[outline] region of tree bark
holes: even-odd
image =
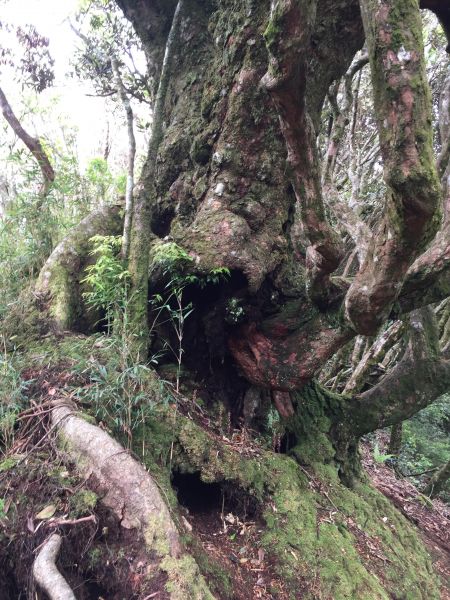
[[[346,296],[346,313],[350,322],[359,333],[372,336],[386,318],[398,296],[409,267],[417,256],[434,236],[439,226],[441,191],[433,154],[431,130],[431,104],[425,68],[420,15],[416,0],[384,0],[380,3],[373,0],[360,0],[361,8],[369,53],[374,93],[374,103],[384,167],[384,178],[388,188],[385,216],[376,235],[373,246]]]
[[[39,192],[39,201],[38,208],[41,207],[50,190],[55,178],[55,173],[47,155],[39,139],[33,137],[27,133],[14,113],[2,89],[0,87],[0,107],[4,117],[13,130],[15,134],[19,137],[29,150],[37,162],[42,174],[43,182]]]
[[[123,235],[121,254],[123,260],[127,262],[129,255],[131,230],[132,222],[133,204],[134,182],[134,167],[136,151],[136,142],[134,132],[134,117],[130,102],[121,78],[119,65],[117,60],[114,56],[111,60],[112,68],[115,80],[115,85],[126,114],[128,138],[128,148],[127,177],[125,199],[125,209]]]
[[[146,162],[144,166],[140,187],[133,207],[132,230],[130,244],[129,267],[131,284],[129,306],[130,323],[133,346],[132,352],[136,361],[143,361],[147,359],[149,339],[148,318],[148,287],[149,255],[152,209],[156,199],[155,182],[156,162],[163,135],[164,111],[174,55],[178,41],[178,35],[182,13],[183,0],[179,0],[173,15],[172,24],[167,40],[155,102],[151,135]]]
[[[388,454],[398,456],[401,450],[402,445],[403,429],[403,422],[399,422],[391,427],[390,437],[388,449]]]
[[[48,596],[49,600],[77,600],[72,590],[58,570],[56,566],[56,561],[58,557],[62,541],[61,535],[56,534],[52,534],[43,544],[37,555],[33,565],[33,575],[36,581]]]

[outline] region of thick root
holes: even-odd
[[[214,596],[210,592],[202,576],[194,559],[183,551],[178,532],[174,522],[156,484],[147,470],[138,462],[117,442],[104,431],[74,413],[73,407],[61,402],[56,404],[52,412],[52,422],[69,460],[75,462],[78,470],[86,479],[94,482],[95,490],[100,496],[101,502],[117,516],[122,527],[143,536],[149,554],[157,556],[160,562],[160,570],[168,576],[166,587],[172,600],[183,600],[190,598],[197,600],[213,600]]]
[[[102,206],[83,219],[55,248],[43,267],[36,283],[36,292],[40,295],[49,296],[51,316],[57,326],[62,330],[79,329],[87,329],[90,323],[84,323],[88,312],[84,306],[80,282],[83,277],[84,268],[89,264],[91,247],[90,239],[96,235],[118,235],[122,233],[123,219],[122,215],[123,209],[121,204]]]
[[[52,534],[44,543],[36,557],[33,566],[33,575],[37,583],[46,593],[50,600],[76,600],[74,593],[64,578],[58,570],[56,566],[56,561],[61,547],[62,539],[60,535],[56,534]]]
[[[100,428],[75,415],[72,409],[67,404],[60,404],[52,411],[52,422],[57,428],[64,444],[64,448],[86,478],[94,477],[103,494],[102,502],[116,514],[125,529],[138,529],[142,532],[149,547],[156,549],[161,556],[169,554],[176,557],[182,552],[177,530],[166,505],[161,496],[158,488],[148,472],[116,441]]]

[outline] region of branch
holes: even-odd
[[[0,86],[0,107],[4,117],[15,133],[27,147],[30,151],[40,167],[43,178],[43,182],[39,194],[40,199],[38,207],[39,209],[48,194],[55,177],[55,174],[48,157],[41,144],[40,140],[29,135],[22,126],[20,122],[15,115],[3,91]]]
[[[447,52],[450,52],[450,7],[446,1],[440,0],[420,0],[420,8],[424,9],[428,9],[434,12],[438,18],[443,28],[447,38],[448,44],[447,48]]]
[[[76,600],[74,593],[64,578],[58,570],[56,566],[56,561],[61,547],[62,539],[60,535],[56,534],[52,534],[44,543],[39,551],[33,564],[33,574],[35,579],[39,585],[46,593],[50,600]]]
[[[409,267],[433,237],[439,224],[439,210],[441,199],[439,180],[434,162],[431,129],[431,103],[425,68],[420,14],[416,0],[360,0],[370,58],[375,110],[384,165],[384,177],[388,190],[386,199],[385,216],[380,224],[372,248],[346,296],[346,316],[357,332],[372,336],[389,314],[403,284]]]
[[[437,496],[444,488],[447,482],[450,478],[450,460],[440,468],[431,478],[429,482],[423,491],[424,494],[429,496],[433,498]]]
[[[410,321],[411,325],[409,345],[402,359],[376,386],[358,396],[353,397],[348,403],[348,416],[353,422],[356,435],[359,436],[382,427],[393,425],[409,418],[433,402],[450,388],[450,360],[441,357],[438,346],[437,326],[433,312],[429,307],[412,313]]]
[[[116,88],[126,113],[128,136],[128,151],[127,180],[125,198],[125,208],[123,237],[121,253],[123,260],[127,260],[129,255],[131,228],[132,223],[133,201],[134,179],[134,167],[136,151],[136,144],[134,132],[134,117],[129,98],[128,97],[121,77],[117,59],[113,57],[111,63]]]
[[[380,335],[365,353],[353,370],[351,375],[344,388],[343,393],[357,393],[362,389],[374,365],[378,364],[383,359],[387,352],[402,336],[404,329],[403,322],[397,321]]]
[[[355,58],[344,77],[344,100],[342,108],[339,108],[337,101],[337,89],[333,85],[333,91],[328,95],[335,114],[333,124],[333,130],[327,150],[323,179],[325,185],[332,182],[337,158],[344,136],[346,128],[350,121],[350,114],[354,99],[352,87],[354,76],[370,61],[367,52],[360,57]]]
[[[273,10],[265,34],[266,45],[269,55],[269,68],[262,81],[271,95],[279,115],[281,128],[288,152],[287,161],[291,168],[292,185],[301,210],[301,217],[309,244],[307,251],[307,267],[309,275],[311,297],[320,304],[327,304],[331,288],[329,276],[337,267],[342,257],[342,251],[339,239],[328,223],[326,218],[320,183],[315,135],[313,126],[306,111],[305,101],[307,60],[311,34],[315,18],[316,2],[287,0],[281,0]]]

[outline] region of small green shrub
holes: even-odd
[[[96,262],[86,268],[86,275],[81,282],[88,285],[90,289],[82,294],[86,302],[92,308],[105,311],[108,332],[110,332],[115,319],[119,318],[125,309],[127,304],[129,285],[129,273],[119,256],[122,240],[122,236],[94,236],[91,240],[94,246],[90,254],[97,257]]]
[[[22,378],[19,370],[16,366],[14,360],[14,356],[7,354],[6,351],[0,356],[0,450],[4,451],[8,449],[12,443],[14,438],[14,429],[16,424],[17,416],[22,409],[26,398],[25,393],[31,381],[25,382]]]

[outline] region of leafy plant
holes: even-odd
[[[87,284],[90,289],[82,294],[88,305],[95,309],[104,311],[108,330],[110,333],[114,322],[126,308],[128,294],[129,272],[124,266],[119,256],[119,252],[121,245],[121,236],[94,236],[91,240],[95,246],[90,254],[97,257],[96,262],[86,268],[87,276],[80,282]]]
[[[392,458],[393,458],[394,455],[390,454],[385,454],[381,452],[379,446],[378,442],[376,442],[374,446],[373,452],[374,460],[378,463],[384,463]]]
[[[181,366],[184,351],[183,346],[184,331],[186,319],[192,314],[194,307],[192,302],[184,303],[183,299],[184,291],[188,285],[195,285],[203,289],[209,284],[215,285],[230,276],[230,270],[225,267],[214,268],[205,275],[199,275],[191,273],[186,273],[186,268],[193,263],[193,259],[184,249],[174,242],[170,242],[159,245],[156,249],[154,255],[154,261],[161,266],[164,274],[169,276],[170,280],[165,286],[166,294],[155,294],[151,301],[155,316],[150,329],[153,331],[157,324],[161,324],[161,318],[166,322],[170,322],[176,338],[176,347],[172,346],[168,340],[165,341],[165,346],[170,349],[177,362],[176,392],[179,392]]]
[[[82,350],[72,369],[82,377],[84,382],[72,390],[73,395],[81,402],[89,405],[91,413],[108,428],[125,439],[130,447],[133,433],[139,425],[145,422],[157,403],[164,401],[165,396],[163,386],[150,365],[134,364],[130,359],[126,344],[126,338],[114,333],[109,336],[100,334],[91,341],[91,351]]]
[[[14,363],[13,357],[7,354],[6,348],[1,356],[0,354],[0,448],[4,451],[12,444],[14,437],[14,429],[16,424],[17,416],[23,407],[23,403],[25,399],[25,392],[31,381],[25,382],[22,378],[18,369]]]

